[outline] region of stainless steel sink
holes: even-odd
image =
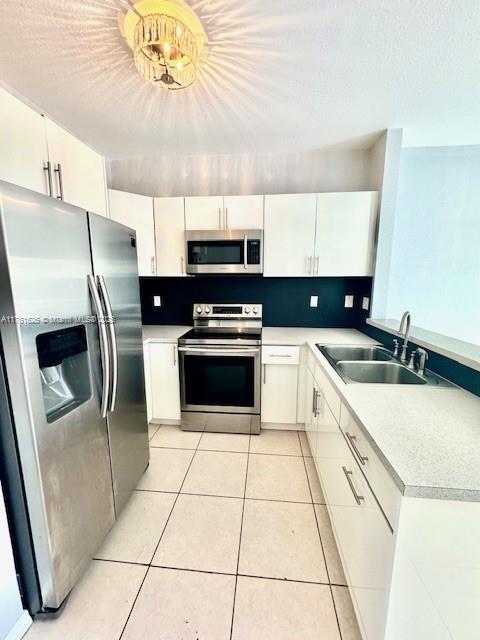
[[[330,346],[324,346],[319,349],[330,359],[335,362],[344,361],[389,361],[393,359],[393,354],[383,347],[377,346],[341,346],[334,345]]]
[[[339,345],[323,346],[318,343],[317,348],[327,359],[335,370],[346,383],[359,383],[423,385],[446,387],[455,386],[447,380],[429,371],[421,375],[395,358],[392,352],[382,346],[360,345]]]
[[[396,362],[373,362],[359,361],[355,362],[339,361],[337,367],[342,376],[352,382],[365,383],[398,384],[411,384],[422,385],[427,384],[427,380],[408,368],[401,364]]]

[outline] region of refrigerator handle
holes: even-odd
[[[100,274],[97,279],[103,301],[106,309],[107,321],[110,338],[110,346],[112,362],[112,374],[111,393],[108,410],[112,413],[115,409],[118,383],[118,355],[116,333],[113,313],[104,277]]]
[[[110,380],[110,360],[108,350],[108,340],[105,319],[98,291],[94,279],[92,275],[88,275],[88,284],[97,317],[100,341],[100,349],[102,368],[102,374],[103,378],[102,385],[101,412],[102,419],[107,416],[108,408],[108,403]]]

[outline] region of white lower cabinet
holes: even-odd
[[[151,402],[152,420],[156,422],[167,421],[180,421],[180,397],[179,374],[178,351],[177,343],[149,343],[150,392]]]
[[[298,369],[299,357],[299,347],[293,346],[277,346],[267,345],[262,347],[262,372],[261,419],[262,423],[290,424],[295,425],[297,421]]]

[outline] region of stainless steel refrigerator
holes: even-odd
[[[0,334],[1,338],[0,419],[1,469],[20,580],[26,606],[34,613],[59,608],[104,539],[149,462],[148,431],[145,401],[140,303],[135,232],[115,222],[42,195],[0,181]]]

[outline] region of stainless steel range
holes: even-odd
[[[259,434],[260,430],[261,350],[262,304],[214,304],[196,303],[193,312],[194,328],[180,338],[179,342],[182,430]]]

